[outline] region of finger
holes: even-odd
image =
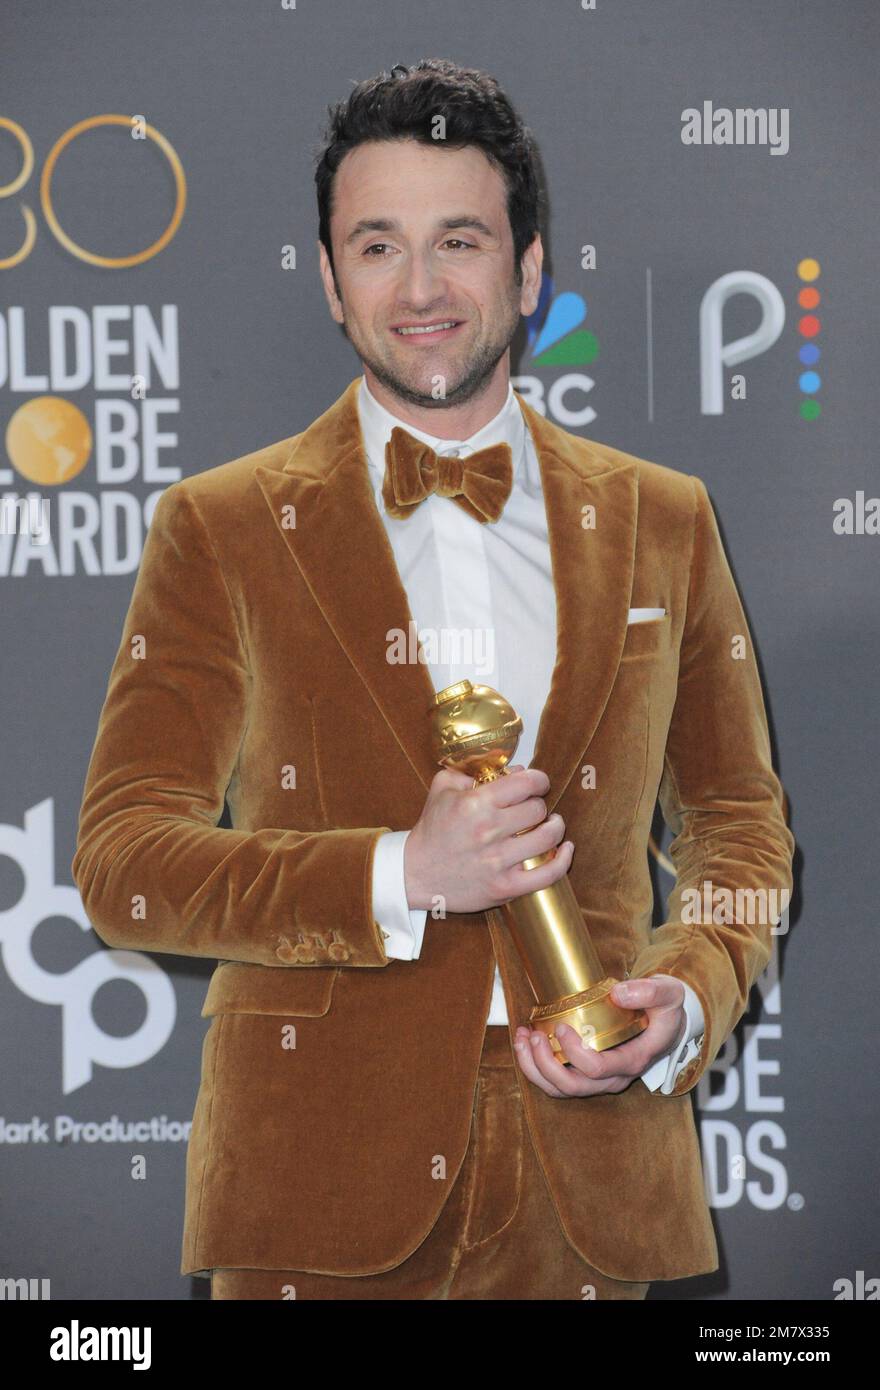
[[[660,1050],[655,1034],[647,1047],[642,1043],[651,1029],[647,1029],[638,1037],[599,1052],[585,1043],[578,1032],[567,1025],[558,1024],[555,1031],[566,1058],[576,1070],[596,1081],[616,1082],[625,1078],[628,1082],[643,1072]]]
[[[561,1091],[554,1083],[547,1080],[538,1069],[533,1058],[528,1030],[518,1030],[514,1048],[519,1066],[529,1081],[536,1085],[547,1094],[554,1098],[565,1098],[565,1092]]]
[[[558,848],[553,858],[531,869],[524,869],[520,863],[513,866],[506,872],[504,901],[514,899],[531,892],[536,892],[557,882],[569,870],[574,852],[573,842],[567,841]]]
[[[650,1011],[648,1028],[634,1038],[598,1053],[583,1043],[576,1031],[563,1024],[557,1025],[556,1034],[566,1056],[573,1066],[593,1077],[601,1077],[611,1084],[627,1077],[627,1084],[644,1073],[659,1057],[667,1055],[681,1040],[684,1035],[686,1020],[683,1009]]]
[[[550,780],[546,773],[532,768],[525,768],[518,771],[511,771],[492,782],[486,784],[486,790],[495,806],[500,807],[509,806],[532,796],[543,797],[550,787]]]
[[[530,811],[520,825],[513,828],[506,821],[506,813],[501,813],[505,819],[498,827],[492,842],[497,846],[506,868],[511,868],[560,844],[565,833],[565,823],[559,812],[553,812],[546,820],[539,816],[537,822]],[[522,805],[535,805],[531,802]]]
[[[517,862],[528,855],[527,849],[520,849],[525,832],[536,830],[547,833],[545,827],[551,823],[557,827],[557,832],[547,843],[547,848],[561,840],[564,830],[564,821],[557,811],[548,818],[546,803],[542,797],[531,796],[511,805],[501,806],[493,804],[485,809],[490,817],[490,833],[486,838],[486,844],[496,844],[519,836],[512,847],[513,855],[510,862]]]
[[[535,1066],[546,1081],[555,1086],[566,1096],[579,1096],[589,1092],[591,1078],[565,1067],[564,1063],[556,1058],[548,1037],[543,1033],[534,1031],[530,1034],[529,1045]]]
[[[681,1005],[684,998],[684,987],[681,981],[668,976],[642,977],[618,982],[612,988],[611,997],[617,1004],[630,1009],[671,1008]]]
[[[551,821],[559,824],[559,833],[556,837],[556,843],[561,839],[564,828],[564,821],[557,811],[548,816],[546,801],[541,797],[533,796],[513,805],[497,808],[496,823],[497,831],[496,839],[506,838],[544,826]]]
[[[463,773],[454,768],[444,767],[433,777],[433,784],[441,789],[464,790],[473,790],[474,778]]]
[[[633,1080],[632,1076],[610,1074],[606,1076],[596,1077],[580,1071],[573,1065],[563,1067],[565,1080],[557,1084],[565,1087],[567,1096],[579,1097],[600,1095],[624,1090]],[[539,1052],[547,1061],[546,1066],[561,1066],[564,1059],[568,1060],[568,1051],[563,1047],[562,1059],[554,1052],[549,1039],[539,1031],[539,1040],[533,1047],[533,1058],[540,1070],[542,1063],[541,1058],[534,1055]],[[569,1034],[573,1036],[576,1044],[580,1049],[580,1038],[573,1030],[568,1029]],[[590,1059],[586,1065],[592,1066],[598,1056],[590,1049]],[[557,1041],[564,1043],[557,1027],[556,1032]]]

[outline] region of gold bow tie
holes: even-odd
[[[394,426],[385,451],[386,465],[382,493],[386,511],[395,518],[404,519],[432,492],[450,498],[479,522],[497,521],[511,492],[513,480],[512,453],[509,443],[501,443],[475,451],[467,458],[441,455],[399,426]]]

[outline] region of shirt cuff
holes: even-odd
[[[427,909],[409,909],[406,891],[404,861],[404,850],[409,831],[385,831],[375,845],[372,878],[373,883],[372,906],[374,919],[382,933],[385,954],[390,959],[412,960],[419,957],[427,918]]]
[[[683,1004],[686,1020],[684,1033],[668,1054],[661,1056],[641,1075],[641,1079],[651,1092],[659,1090],[661,1094],[671,1094],[679,1074],[698,1054],[704,1039],[704,1016],[699,1000],[692,988],[682,980],[685,993]]]

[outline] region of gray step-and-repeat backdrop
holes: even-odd
[[[795,894],[749,1011],[697,1093],[706,1183],[718,1230],[722,1268],[711,1277],[652,1286],[650,1298],[793,1300],[878,1297],[876,967],[878,553],[877,386],[877,66],[880,13],[872,0],[741,0],[516,0],[419,6],[399,0],[149,0],[136,4],[42,0],[3,7],[0,115],[0,495],[47,504],[48,543],[8,525],[0,536],[4,732],[0,800],[0,1276],[48,1280],[52,1298],[203,1299],[208,1281],[179,1277],[186,1139],[198,1082],[208,961],[107,950],[91,929],[70,874],[83,781],[149,518],[165,486],[305,428],[359,372],[359,362],[327,311],[318,278],[312,157],[328,107],[364,76],[436,55],[495,73],[538,138],[549,199],[543,303],[516,341],[513,384],[566,429],[701,477],[709,488],[759,651],[776,758],[798,844]],[[657,900],[669,891],[665,830],[657,829]]]

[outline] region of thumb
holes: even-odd
[[[669,976],[657,975],[652,977],[641,977],[620,982],[613,987],[611,994],[615,1002],[629,1008],[674,1008],[684,1001],[684,988],[681,981]]]
[[[646,979],[624,980],[615,984],[610,993],[613,1001],[619,1005],[629,1008],[644,1008],[654,1005],[655,984],[651,981]]]
[[[438,789],[468,790],[473,788],[475,777],[467,775],[452,767],[443,767],[434,776],[432,785]]]

